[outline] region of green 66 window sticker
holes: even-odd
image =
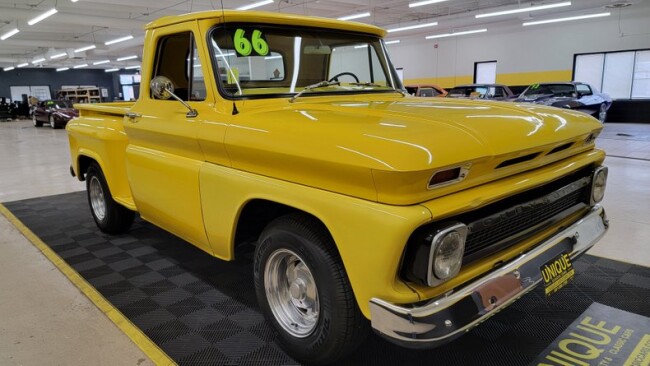
[[[238,56],[242,56],[244,57],[253,55],[264,56],[268,55],[269,51],[269,46],[261,30],[255,29],[252,31],[240,28],[236,30],[233,38],[233,42],[235,50]]]

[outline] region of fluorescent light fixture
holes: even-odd
[[[116,59],[118,60],[116,61],[124,61],[134,59],[135,59],[139,56],[134,55],[133,56],[129,56]]]
[[[17,28],[14,29],[6,33],[1,36],[0,35],[0,40],[2,40],[3,41],[16,34],[20,32],[19,31]]]
[[[394,40],[390,41],[385,41],[385,44],[388,45],[393,44],[397,44],[401,42],[400,40]]]
[[[283,57],[280,55],[275,55],[273,56],[268,56],[264,58],[266,60],[279,59]]]
[[[409,8],[417,7],[431,4],[443,2],[448,0],[426,0],[424,1],[420,1],[412,3],[409,3]]]
[[[80,0],[71,0],[71,2],[75,3],[79,1]]]
[[[134,37],[131,35],[127,35],[129,36],[126,36],[108,41],[103,44],[107,45],[110,45],[121,42],[133,39]]]
[[[426,35],[425,39],[430,39],[443,38],[456,36],[472,34],[479,33],[487,32],[487,29],[476,29],[478,30],[474,30],[457,32],[442,34],[427,36]]]
[[[84,47],[77,49],[75,49],[74,52],[77,53],[83,52],[89,50],[95,49],[96,47],[95,45],[91,45],[89,46]]]
[[[433,22],[429,23],[417,24],[415,25],[402,27],[390,29],[387,30],[388,33],[403,31],[417,29],[428,27],[437,26],[439,22]]]
[[[55,7],[46,12],[28,21],[28,25],[33,25],[57,13],[58,12]]]
[[[493,12],[491,13],[479,14],[475,15],[475,18],[481,18],[512,14],[530,12],[535,11],[555,8],[568,6],[572,5],[571,1],[562,2],[553,4],[534,6],[524,8],[520,8],[502,11]]]
[[[361,18],[370,17],[372,13],[368,12],[364,12],[366,13],[362,13],[354,14],[337,18],[339,20],[344,20],[342,21],[349,20],[357,19]]]
[[[368,45],[366,44],[364,45],[362,45],[354,46],[355,49],[363,49],[368,47]]]
[[[537,25],[542,24],[554,23],[568,21],[585,19],[603,17],[609,16],[612,14],[608,12],[604,13],[601,13],[586,15],[570,17],[562,18],[551,19],[538,21],[528,22],[523,23],[523,26]]]
[[[110,62],[110,60],[103,60],[101,61],[93,62],[93,65],[98,65],[105,64]]]
[[[56,71],[58,72],[65,71],[69,70],[69,67],[63,67],[61,68],[57,68]]]
[[[79,65],[73,66],[73,69],[77,69],[86,67],[89,65],[87,64],[81,64]]]
[[[105,72],[114,72],[119,70],[119,68],[113,68],[109,69],[106,69]]]
[[[274,3],[274,0],[264,0],[262,1],[256,2],[248,5],[242,6],[236,9],[237,10],[247,10],[259,7],[270,4]]]
[[[20,68],[25,67],[29,65],[29,63],[22,63],[20,64],[19,64],[15,67]]]
[[[40,58],[38,59],[34,60],[33,59],[32,64],[37,64],[42,62],[46,60],[45,58]]]
[[[10,71],[15,69],[15,67],[7,67],[3,68],[3,71]]]
[[[136,69],[141,68],[141,66],[139,65],[135,66],[133,66],[125,67],[125,70]]]
[[[58,53],[60,54],[56,54],[49,57],[51,59],[56,59],[61,58],[67,56],[67,53]]]

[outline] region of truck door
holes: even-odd
[[[196,75],[195,69],[200,67],[201,61],[195,45],[195,38],[190,25],[186,25],[186,30],[181,29],[185,23],[160,29],[149,30],[147,37],[150,47],[144,49],[143,63],[151,62],[151,66],[144,64],[140,97],[125,118],[125,128],[129,141],[126,153],[128,179],[138,211],[143,218],[188,241],[207,252],[212,253],[206,235],[202,216],[199,185],[199,171],[204,158],[197,139],[197,129],[204,116],[209,116],[209,97],[202,74]],[[152,95],[148,81],[157,76],[163,76],[171,80],[176,95],[198,113],[194,117],[187,107],[173,98],[160,99]]]

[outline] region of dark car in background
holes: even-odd
[[[514,102],[522,102],[533,103],[580,111],[591,115],[605,123],[608,109],[612,106],[612,99],[608,94],[599,92],[588,84],[579,82],[559,82],[557,83],[545,83],[533,84],[526,89]]]
[[[42,127],[43,123],[47,123],[54,129],[64,127],[68,121],[75,117],[78,117],[78,111],[74,109],[71,102],[66,100],[47,100],[39,103],[33,114],[33,123],[35,127]]]
[[[445,97],[448,93],[446,90],[439,86],[434,84],[422,84],[418,85],[406,85],[405,88],[410,95],[418,97]]]
[[[510,100],[516,97],[508,86],[500,84],[470,84],[466,85],[460,85],[450,89],[449,88],[447,97],[456,98],[483,99],[506,101]]]

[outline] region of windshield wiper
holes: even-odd
[[[299,97],[306,92],[317,88],[329,86],[334,85],[340,85],[340,81],[329,81],[325,80],[318,83],[306,86],[303,90],[299,92],[291,98],[289,100],[290,103],[292,103]]]

